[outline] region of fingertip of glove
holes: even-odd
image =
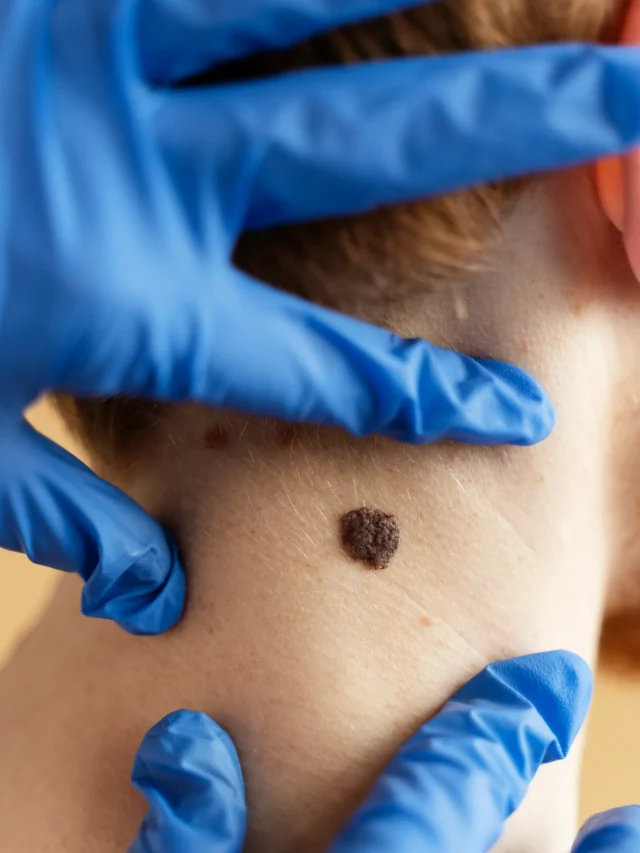
[[[145,736],[140,752],[144,755],[145,749],[151,748],[155,754],[159,745],[162,752],[170,751],[175,758],[185,754],[195,747],[202,755],[206,747],[209,763],[218,768],[226,767],[231,770],[238,784],[243,786],[243,780],[239,758],[233,741],[227,732],[206,714],[188,709],[181,709],[170,713],[152,727]],[[181,763],[177,759],[176,764]]]
[[[550,398],[540,383],[527,372],[516,366],[505,362],[486,359],[477,360],[492,373],[495,378],[506,383],[511,394],[515,394],[517,400],[516,413],[521,419],[517,432],[517,437],[510,442],[516,446],[530,446],[542,442],[553,432],[556,424],[556,410]]]
[[[585,823],[573,848],[573,853],[608,853],[613,850],[617,853],[636,853],[640,848],[640,805],[630,805],[595,815]]]
[[[201,712],[189,709],[179,709],[168,714],[149,730],[148,737],[161,737],[172,736],[191,738],[198,741],[219,742],[236,758],[236,752],[232,740],[226,731],[207,715]]]
[[[544,721],[556,740],[549,745],[546,761],[560,760],[567,755],[586,718],[593,692],[593,676],[589,666],[580,656],[568,651],[560,650],[529,655],[490,665],[485,671],[486,675],[495,678],[500,687],[513,691],[534,707],[538,714]]]
[[[167,632],[179,622],[183,614],[186,597],[186,577],[174,542],[171,537],[163,538],[160,550],[158,545],[150,546],[143,551],[126,554],[117,565],[100,565],[85,584],[82,595],[82,612],[86,617],[110,619],[130,634],[141,636],[154,636]]]
[[[540,443],[548,438],[555,428],[556,422],[556,413],[554,405],[548,397],[544,395],[540,402],[527,412],[527,418],[523,432],[523,437],[513,444],[517,446],[531,446]]]

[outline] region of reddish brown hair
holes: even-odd
[[[525,181],[512,181],[417,203],[380,210],[365,216],[285,227],[243,236],[236,250],[236,262],[241,267],[273,285],[348,312],[377,301],[396,299],[482,261],[482,254],[509,199],[515,196]],[[286,51],[250,58],[223,72],[230,76],[257,77],[293,69],[413,55],[448,53],[573,40],[610,41],[618,34],[623,0],[500,0],[449,0],[328,33]],[[117,398],[90,401],[60,400],[60,409],[70,426],[99,458],[114,466],[157,421],[164,406],[140,400]]]

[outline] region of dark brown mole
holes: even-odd
[[[374,569],[382,569],[386,568],[397,549],[400,537],[399,525],[395,516],[378,509],[362,507],[344,514],[341,519],[341,533],[343,546],[345,550],[352,558],[360,561]]]
[[[229,437],[227,432],[222,428],[220,424],[215,424],[206,430],[203,437],[203,441],[206,448],[212,450],[222,450],[228,445]]]

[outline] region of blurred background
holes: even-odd
[[[586,761],[584,766],[582,807],[583,817],[608,808],[631,803],[640,803],[640,739],[638,732],[640,717],[640,678],[632,681],[601,671],[597,678],[595,701],[592,710],[587,737]],[[9,659],[12,648],[38,619],[46,606],[56,582],[56,573],[30,563],[26,558],[0,549],[0,667]],[[30,418],[37,428],[78,454],[78,450],[65,432],[55,413],[45,402],[36,407],[30,414]]]

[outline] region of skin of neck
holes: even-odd
[[[589,173],[578,172],[542,180],[511,212],[485,271],[384,308],[373,321],[477,355],[510,360],[535,374],[556,403],[558,422],[552,438],[534,448],[409,447],[380,438],[357,440],[332,430],[282,425],[189,406],[174,409],[134,464],[119,475],[120,482],[175,532],[189,574],[189,602],[183,623],[162,638],[129,638],[112,625],[90,622],[77,615],[78,582],[66,579],[44,621],[20,649],[0,680],[0,749],[8,759],[0,778],[0,824],[8,826],[14,852],[33,850],[23,839],[27,791],[47,770],[64,775],[60,785],[42,784],[37,809],[53,850],[86,851],[86,828],[91,825],[98,853],[126,848],[145,809],[126,783],[134,753],[145,729],[176,707],[193,707],[210,714],[233,735],[243,763],[249,807],[248,853],[321,853],[399,745],[465,681],[491,661],[554,648],[571,649],[594,665],[603,615],[624,585],[626,602],[636,595],[633,577],[638,372],[635,366],[640,292],[626,265],[619,238],[597,207]],[[525,803],[508,826],[499,853],[565,853],[576,831],[580,743],[569,760],[542,771]],[[400,547],[386,570],[368,570],[342,552],[339,532],[342,513],[369,505],[395,514],[400,527]],[[27,747],[43,766],[21,771],[20,755]]]

